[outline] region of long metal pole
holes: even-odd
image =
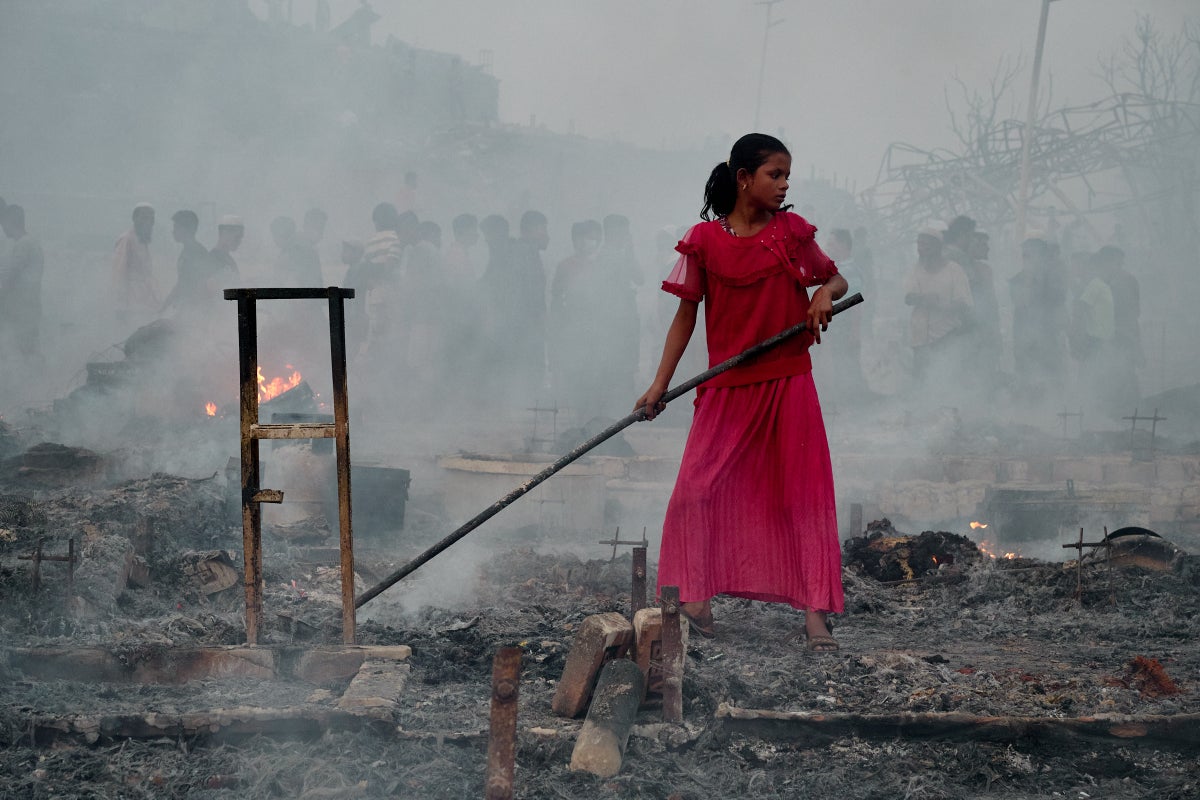
[[[638,409],[581,444],[532,477],[382,581],[359,596],[354,606],[358,609],[444,551],[523,495],[592,449],[631,425],[646,418],[644,409]],[[807,330],[807,322],[802,322],[775,335],[688,380],[664,394],[660,402],[668,403],[716,376],[725,372]],[[836,303],[833,307],[834,316],[864,301],[862,295],[857,293]]]
[[[1042,4],[1031,81],[1026,120],[1023,129],[1020,182],[1017,213],[1016,238],[1017,244],[1024,240],[1026,228],[1030,186],[1031,160],[1031,149],[1036,110],[1039,81],[1050,4],[1054,0],[1042,0]]]

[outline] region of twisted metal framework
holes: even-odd
[[[1144,223],[1162,215],[1164,203],[1172,205],[1169,216],[1181,213],[1196,220],[1195,198],[1200,186],[1200,104],[1159,100],[1139,94],[1118,94],[1089,105],[1059,109],[1044,116],[1033,129],[1032,156],[1031,211],[1046,214],[1053,205],[1086,221],[1089,216],[1135,206]],[[863,192],[864,205],[874,210],[883,226],[893,235],[902,239],[932,219],[946,219],[967,212],[991,231],[1005,230],[1015,222],[1024,123],[1007,118],[975,138],[968,153],[923,149],[900,142],[888,147],[875,185]]]

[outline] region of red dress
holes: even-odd
[[[665,518],[658,574],[659,586],[678,585],[682,602],[701,601],[718,594],[789,604],[797,608],[833,612],[843,611],[840,555],[831,462],[808,351],[813,337],[803,333],[748,363],[714,378],[698,389],[693,422]],[[815,227],[796,214],[778,213],[756,237],[734,237],[718,220],[695,225],[676,248],[682,254],[662,289],[687,300],[704,301],[709,362],[712,366],[805,319],[809,301],[806,287],[820,285],[837,273],[836,266],[814,241]]]

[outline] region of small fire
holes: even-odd
[[[936,556],[932,556],[932,560],[935,565],[939,563],[939,562]]]
[[[975,521],[969,522],[972,530],[984,529],[988,529],[988,524]]]
[[[216,404],[212,402],[207,402],[205,405],[205,411],[207,415],[211,417],[216,416],[217,408],[218,408]]]
[[[259,403],[268,401],[299,385],[303,379],[301,373],[297,371],[290,365],[286,365],[287,369],[293,370],[289,378],[275,377],[268,381],[263,375],[261,365],[258,369],[257,374],[259,397]]]
[[[1018,558],[1018,553],[1014,552],[1006,552],[1001,556],[996,549],[994,545],[986,540],[977,543],[979,550],[991,559],[1003,558],[1008,560],[1012,560]]]

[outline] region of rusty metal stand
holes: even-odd
[[[18,560],[26,560],[31,561],[31,586],[32,592],[39,592],[41,583],[41,563],[46,562],[65,562],[68,568],[67,585],[67,592],[69,596],[73,591],[73,585],[75,565],[79,560],[76,555],[76,542],[73,536],[68,541],[68,554],[64,556],[47,555],[43,552],[44,538],[39,537],[33,552],[27,556],[17,556]]]
[[[242,504],[245,596],[246,600],[246,640],[248,644],[258,644],[262,617],[263,577],[260,504],[264,502],[281,503],[284,492],[260,487],[259,440],[264,439],[335,438],[340,536],[343,644],[355,644],[356,633],[353,544],[351,520],[351,497],[344,301],[355,296],[355,289],[328,287],[324,288],[245,288],[224,290],[224,298],[238,302]],[[328,301],[334,405],[334,423],[259,424],[257,300],[324,299]]]
[[[492,692],[485,792],[485,800],[512,800],[514,793],[515,758],[517,739],[517,722],[519,679],[523,650],[518,647],[504,647],[499,650],[494,658]]]
[[[1078,554],[1076,561],[1076,571],[1077,585],[1075,593],[1075,597],[1082,607],[1084,598],[1083,581],[1083,552],[1086,547],[1096,548],[1103,547],[1105,551],[1105,562],[1107,569],[1109,597],[1111,603],[1115,605],[1116,601],[1113,582],[1112,543],[1109,537],[1107,526],[1104,526],[1104,539],[1099,542],[1084,542],[1084,529],[1080,528],[1077,542],[1061,544],[1063,549],[1076,549]]]
[[[1121,418],[1131,422],[1130,437],[1130,444],[1131,458],[1138,460],[1153,461],[1155,457],[1156,443],[1156,429],[1158,421],[1165,422],[1166,418],[1158,416],[1158,408],[1155,409],[1153,415],[1149,417],[1140,415],[1136,407],[1133,414]],[[1140,451],[1136,446],[1136,435],[1138,430],[1138,422],[1147,421],[1151,422],[1149,447]]]
[[[662,632],[661,649],[663,682],[662,691],[663,700],[662,713],[664,722],[673,723],[682,723],[682,676],[684,665],[684,651],[682,638],[679,590],[677,586],[662,586],[660,592],[660,601],[662,617]]]
[[[608,545],[612,545],[613,548],[610,560],[615,560],[618,546],[640,547],[644,548],[648,546],[648,541],[646,538],[646,527],[643,528],[643,534],[641,540],[620,540],[619,536],[620,532],[619,525],[615,530],[613,539],[607,540],[598,540],[598,544]]]
[[[631,584],[631,621],[638,612],[647,606],[647,546],[638,546],[633,548]]]

